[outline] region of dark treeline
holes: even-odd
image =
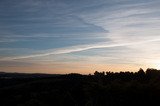
[[[101,72],[95,71],[94,75],[83,75],[74,73],[65,75],[41,75],[38,77],[30,75],[30,77],[17,77],[11,78],[13,77],[6,77],[7,74],[0,74],[0,106],[115,106],[128,105],[126,106],[135,105],[160,105],[160,70],[149,68],[145,71],[140,68],[138,72]],[[21,76],[18,73],[17,76]]]

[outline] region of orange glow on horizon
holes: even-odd
[[[59,74],[75,73],[86,74],[90,74],[88,73],[93,74],[94,72],[95,71],[110,71],[114,72],[125,71],[132,71],[134,72],[139,70],[139,68],[143,68],[144,69],[148,68],[148,67],[144,65],[145,66],[140,66],[124,64],[96,64],[74,63],[62,63],[64,64],[56,63],[51,63],[49,64],[36,64],[35,66],[35,64],[31,66],[21,66],[17,67],[19,66],[5,67],[6,66],[0,67],[1,72],[2,71],[8,72],[12,72],[29,73],[42,73]]]

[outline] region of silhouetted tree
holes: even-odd
[[[104,70],[103,72],[101,72],[95,71],[94,74],[96,76],[104,76],[105,74]]]

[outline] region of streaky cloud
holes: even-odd
[[[117,44],[111,44],[103,43],[88,45],[81,45],[68,47],[59,49],[49,50],[43,51],[40,53],[35,54],[33,55],[19,56],[15,57],[11,57],[1,58],[0,61],[4,61],[15,60],[24,59],[31,58],[40,57],[52,55],[66,54],[71,53],[83,51],[92,49],[107,48],[119,47],[124,46],[130,46],[140,44],[152,42],[160,41],[160,39],[151,39],[153,40],[149,40],[136,42],[123,43]]]

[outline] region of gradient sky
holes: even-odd
[[[149,67],[156,68],[160,68],[160,0],[0,0],[0,71],[11,72],[48,73],[80,73],[85,74],[92,73],[96,70],[107,71],[137,71],[140,67],[145,69]]]

